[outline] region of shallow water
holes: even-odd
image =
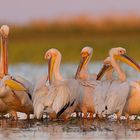
[[[41,65],[25,64],[17,64],[19,65],[14,65],[10,66],[10,74],[14,75],[15,74],[22,75],[20,76],[27,77],[25,78],[31,81],[31,82],[35,84],[39,78],[40,78],[45,75],[47,75],[47,69],[48,71],[47,64],[45,65]],[[62,65],[61,66],[61,72],[63,76],[63,77],[67,78],[74,77],[74,75],[76,72],[77,68],[77,64],[64,64]],[[127,65],[123,64],[122,67],[128,78],[128,80],[136,80],[140,79],[140,73],[133,69]],[[102,67],[102,63],[100,62],[94,62],[94,63],[89,65],[89,73],[95,73],[97,74],[101,68]]]
[[[20,118],[18,122],[5,119],[0,119],[0,140],[5,140],[9,139],[14,140],[48,140],[59,139],[63,140],[70,139],[82,140],[99,139],[103,140],[106,139],[116,139],[114,140],[123,139],[140,139],[140,121],[138,120],[129,121],[129,122],[125,121],[117,122],[118,121],[106,120],[100,121],[96,119],[93,121],[94,120],[89,120],[77,119],[73,118],[69,121],[68,122],[60,121],[54,121],[54,122],[46,120],[46,119],[42,121],[38,122],[35,120],[25,121],[24,118],[25,118],[24,114],[19,114]],[[47,73],[47,66],[45,65],[42,66],[38,65],[24,64],[20,64],[18,65],[14,65],[10,66],[10,74],[15,75],[13,74],[18,74],[24,76],[34,84],[35,84],[42,75],[46,75]],[[62,66],[61,71],[63,76],[68,78],[69,77],[73,77],[77,67],[77,65],[67,64],[63,65]],[[139,79],[140,79],[140,74],[131,68],[125,65],[123,65],[123,69],[127,74],[128,80]],[[97,62],[95,63],[90,65],[89,69],[90,73],[96,73],[100,70],[101,66],[101,62]]]
[[[3,119],[4,120],[0,120],[0,127],[1,125],[0,132],[0,139],[7,140],[7,139],[16,140],[44,140],[59,139],[63,140],[70,139],[82,140],[93,139],[102,139],[100,140],[109,139],[116,139],[114,140],[121,139],[139,139],[140,137],[140,121],[130,121],[128,122],[124,121],[118,122],[106,120],[100,121],[96,119],[93,121],[94,120],[90,120],[76,119],[74,118],[67,122],[61,121],[56,121],[54,122],[45,120],[42,122],[38,122],[34,120],[27,121],[21,120],[17,122]]]

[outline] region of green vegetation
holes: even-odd
[[[140,61],[140,27],[118,25],[103,27],[97,27],[93,25],[78,25],[70,24],[66,25],[52,24],[48,26],[36,26],[30,25],[26,27],[12,27],[10,31],[9,42],[9,49],[8,47],[9,55],[9,62],[12,63],[26,62],[29,63],[36,63],[40,64],[45,63],[44,57],[45,51],[49,49],[50,48],[58,48],[61,52],[63,56],[63,60],[62,58],[63,63],[68,62],[72,63],[77,62],[79,62],[80,54],[81,49],[85,46],[92,46],[94,49],[93,61],[99,60],[103,60],[108,54],[109,49],[113,47],[117,47],[120,46],[126,48],[127,50],[128,55],[134,58],[138,61]]]

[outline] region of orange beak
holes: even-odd
[[[136,61],[125,54],[120,55],[114,56],[116,60],[120,60],[120,61],[125,63],[132,67],[136,70],[140,72],[140,67],[138,63]],[[101,80],[101,79],[107,71],[113,68],[112,66],[108,64],[109,65],[103,65],[102,69],[100,70],[97,76],[97,80]]]
[[[90,57],[89,54],[85,53],[84,54],[82,53],[81,59],[78,67],[76,72],[75,79],[77,79],[79,74],[82,69],[87,63]]]
[[[1,39],[1,56],[2,70],[2,74],[3,76],[8,74],[8,58],[7,45],[7,41],[8,43],[7,37],[2,36]]]

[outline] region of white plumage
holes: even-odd
[[[3,25],[0,30],[1,38],[1,55],[0,72],[1,79],[0,86],[0,98],[5,105],[6,105],[5,110],[7,106],[7,112],[15,112],[17,111],[26,113],[29,118],[29,114],[33,113],[32,98],[31,100],[33,89],[33,85],[28,81],[20,76],[10,76],[8,73],[8,58],[7,45],[7,41],[9,32],[9,28],[7,25]],[[17,116],[15,116],[16,118],[14,119],[17,119]]]
[[[61,60],[61,56],[60,52],[56,49],[51,49],[47,51],[45,55],[45,58],[49,60],[48,65],[48,73],[49,85],[45,85],[43,86],[39,89],[35,91],[33,96],[34,96],[33,104],[34,106],[34,113],[37,118],[37,119],[41,119],[42,116],[44,112],[49,114],[51,118],[55,118],[60,116],[64,118],[65,119],[69,118],[71,114],[75,110],[77,103],[77,97],[79,93],[81,91],[78,80],[72,79],[63,79],[59,71],[60,64]]]
[[[126,102],[127,98],[129,94],[130,88],[130,84],[129,86],[128,82],[124,82],[113,80],[112,81],[108,80],[106,81],[102,81],[100,85],[96,87],[94,94],[95,99],[94,97],[95,112],[100,115],[110,115],[114,113],[120,113],[118,114],[119,116],[121,115]]]
[[[126,53],[126,50],[123,48],[119,47],[117,48],[112,48],[109,54],[111,56],[106,60],[110,61],[110,63],[113,67],[114,69],[118,74],[119,79],[117,80],[109,80],[101,81],[101,84],[98,85],[95,91],[95,98],[94,98],[96,114],[97,113],[101,115],[104,114],[109,115],[114,113],[118,113],[117,114],[118,119],[122,114],[126,103],[130,93],[130,83],[124,78],[126,78],[125,74],[121,69],[118,63],[115,59],[116,55],[118,57],[122,55]],[[111,74],[109,71],[109,77],[111,77],[110,74]]]

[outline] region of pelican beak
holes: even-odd
[[[8,38],[2,35],[1,38],[1,55],[2,67],[2,71],[3,75],[7,75],[8,73],[8,60],[7,47]]]
[[[101,80],[101,79],[107,71],[111,70],[113,67],[109,64],[104,64],[103,66],[97,75],[96,81],[97,80]]]
[[[78,77],[78,75],[82,69],[87,63],[89,59],[89,55],[86,56],[81,58],[80,63],[77,69],[76,76],[75,74],[75,79],[79,78]]]
[[[126,63],[127,64],[136,70],[140,72],[140,67],[138,63],[136,61],[125,54],[121,54],[123,55],[119,55],[115,56],[115,59],[120,60],[122,62]]]
[[[51,84],[53,73],[54,65],[55,61],[55,57],[52,56],[49,60],[48,63],[48,75],[49,83]]]
[[[5,85],[9,86],[12,90],[23,91],[27,91],[27,89],[21,84],[12,79],[8,79],[10,80],[6,80],[4,81]]]
[[[134,60],[125,54],[121,54],[123,55],[118,55],[114,56],[116,60],[120,60],[120,61],[125,63],[132,67],[136,70],[140,72],[140,67],[138,63]],[[105,65],[103,65],[102,69],[100,71],[97,76],[97,79],[95,80],[101,80],[101,79],[107,71],[113,68],[111,65],[107,64]]]

